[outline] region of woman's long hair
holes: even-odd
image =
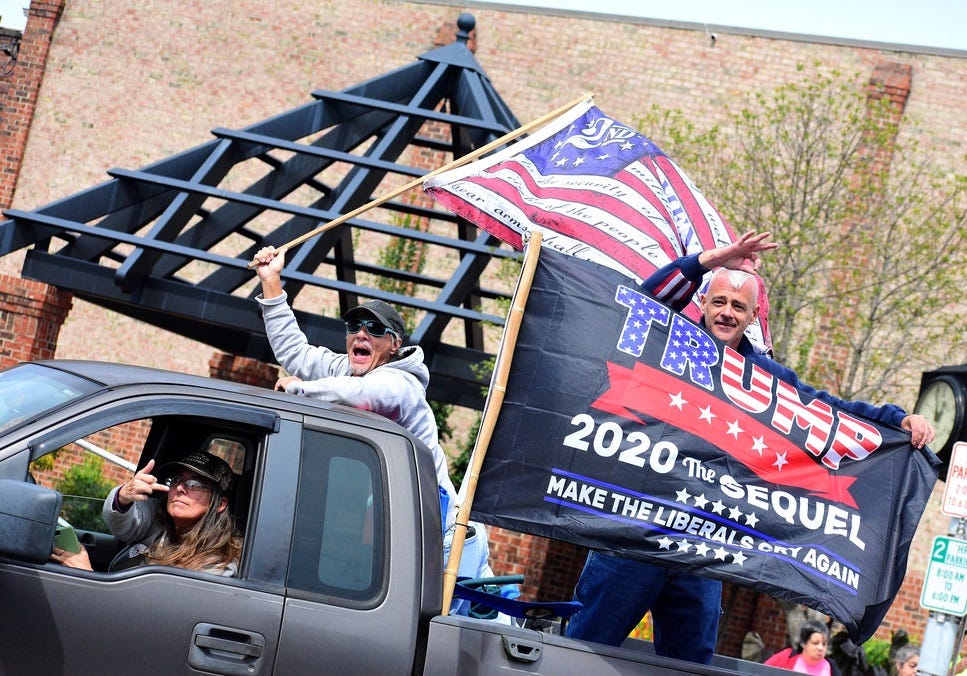
[[[224,569],[231,563],[238,563],[241,550],[241,537],[236,531],[234,516],[227,507],[219,513],[221,492],[217,486],[213,486],[210,504],[205,514],[192,527],[187,533],[180,537],[176,533],[173,522],[166,508],[164,513],[165,531],[161,538],[151,545],[145,555],[145,561],[150,564],[175,566],[195,570]]]

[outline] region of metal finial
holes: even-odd
[[[469,13],[461,13],[457,20],[457,24],[458,30],[456,35],[457,41],[466,42],[469,40],[470,34],[475,27],[475,17]]]

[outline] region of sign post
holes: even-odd
[[[967,539],[967,476],[967,442],[956,442],[953,447],[942,500],[942,512],[952,517],[948,536],[935,537],[920,599],[921,606],[931,611],[921,647],[919,673],[928,676],[947,676],[951,671],[957,656],[967,609]]]

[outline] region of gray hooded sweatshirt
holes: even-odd
[[[456,492],[450,478],[445,454],[439,443],[435,417],[426,399],[429,372],[424,362],[424,353],[418,345],[401,348],[398,358],[370,371],[362,376],[351,376],[348,355],[335,352],[325,347],[310,345],[287,302],[287,293],[270,299],[256,298],[262,310],[267,336],[276,359],[288,374],[299,377],[302,381],[289,384],[285,391],[377,413],[401,425],[422,441],[432,451],[438,483],[450,496],[450,509],[445,521],[448,529],[455,518]]]

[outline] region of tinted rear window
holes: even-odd
[[[375,450],[361,441],[311,430],[305,430],[296,511],[296,528],[290,559],[288,587],[324,595],[328,602],[353,606],[367,607],[377,602],[383,586],[383,540],[384,536],[383,491],[380,466]]]

